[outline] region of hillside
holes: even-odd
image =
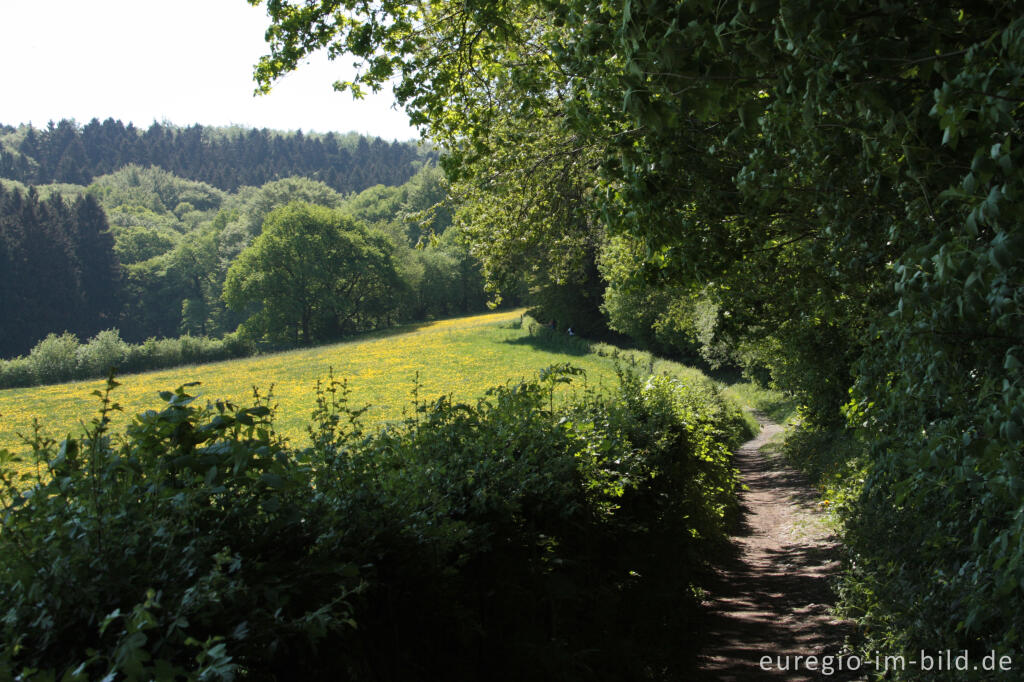
[[[83,185],[128,165],[155,166],[186,179],[207,183],[224,191],[234,191],[243,185],[257,185],[294,175],[314,178],[343,193],[358,192],[377,184],[400,185],[415,173],[415,163],[432,160],[434,152],[418,148],[414,142],[389,142],[352,133],[320,135],[258,129],[212,127],[196,124],[185,128],[154,122],[146,131],[110,118],[100,122],[97,118],[84,125],[65,119],[41,129],[28,125],[0,125],[0,176],[28,184],[70,183]]]
[[[707,560],[721,547],[739,488],[729,451],[752,433],[739,408],[696,371],[640,360],[639,372],[608,383],[602,392],[586,390],[613,378],[615,350],[545,329],[515,311],[427,325],[346,345],[160,375],[125,377],[125,385],[97,392],[109,414],[110,399],[124,402],[128,411],[154,406],[127,427],[98,418],[82,437],[38,444],[36,465],[19,471],[0,469],[0,600],[6,608],[0,643],[0,679],[33,667],[24,679],[97,679],[104,670],[123,671],[125,679],[400,680],[644,679],[653,660],[666,679],[687,679]],[[206,399],[235,392],[243,400],[246,384],[277,382],[274,399],[203,407]],[[81,394],[92,385],[41,388],[27,409],[45,411],[63,403],[59,392]],[[363,400],[382,404],[368,422],[399,417],[404,402],[409,417],[380,430],[359,425]],[[312,439],[282,440],[273,427],[275,402],[282,428],[297,430],[296,414],[306,414]],[[337,379],[311,388],[330,363],[351,379],[351,394]],[[153,397],[152,391],[190,376],[206,381]],[[47,414],[47,427],[65,418]]]
[[[438,167],[422,165],[405,183],[395,186],[375,185],[357,194],[341,194],[323,182],[304,177],[289,177],[228,192],[206,183],[185,179],[161,168],[130,165],[96,178],[89,185],[30,185],[0,178],[0,314],[14,323],[0,326],[0,358],[26,355],[49,333],[71,332],[84,342],[102,330],[117,329],[124,340],[138,344],[149,338],[172,338],[181,335],[220,337],[235,331],[252,311],[229,309],[221,295],[230,265],[262,232],[263,222],[272,211],[295,201],[342,211],[385,239],[395,276],[387,302],[359,321],[348,334],[404,323],[483,311],[486,298],[478,265],[452,236],[443,236],[452,218],[446,205],[447,185]],[[426,234],[441,237],[414,249]],[[66,378],[83,378],[73,372]]]
[[[317,381],[327,379],[332,367],[336,378],[349,380],[352,406],[371,405],[365,416],[370,425],[401,418],[418,378],[420,399],[429,400],[445,394],[462,401],[473,401],[491,386],[525,378],[550,365],[568,362],[587,371],[587,377],[574,391],[615,382],[615,363],[611,356],[588,352],[586,342],[555,335],[542,329],[523,328],[519,323],[524,311],[516,310],[414,325],[350,342],[231,361],[117,377],[122,386],[114,394],[124,413],[114,416],[115,429],[130,415],[160,406],[159,391],[172,390],[186,382],[199,381],[201,385],[191,390],[205,400],[226,399],[243,405],[251,402],[254,385],[264,394],[271,392],[278,409],[276,423],[279,431],[300,445],[305,444],[305,426],[314,407],[314,388]],[[18,448],[17,433],[29,434],[33,417],[45,418],[44,434],[58,439],[92,416],[99,403],[91,392],[103,387],[103,381],[82,381],[49,386],[0,391],[0,448]],[[699,376],[699,372],[661,361],[657,368]]]

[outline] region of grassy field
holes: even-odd
[[[114,392],[114,399],[124,407],[124,413],[114,417],[115,434],[133,414],[162,406],[158,393],[195,380],[202,383],[190,391],[208,400],[224,399],[250,405],[254,386],[264,393],[273,388],[273,402],[278,405],[276,428],[299,446],[307,445],[305,429],[314,405],[314,385],[333,368],[335,377],[348,379],[353,406],[371,405],[364,418],[370,424],[403,418],[418,373],[421,400],[449,394],[463,401],[480,397],[488,387],[532,376],[539,370],[554,363],[570,362],[586,371],[586,381],[569,390],[612,385],[615,381],[615,367],[610,355],[619,353],[607,346],[594,346],[593,352],[579,339],[540,338],[531,334],[530,325],[520,329],[521,309],[410,326],[392,333],[346,343],[197,366],[187,366],[117,378],[123,385]],[[19,434],[30,434],[34,417],[44,425],[43,434],[58,440],[81,429],[81,422],[93,418],[99,402],[91,393],[105,382],[94,380],[48,386],[0,391],[0,447],[14,451],[25,449]],[[651,360],[649,369],[658,369]]]

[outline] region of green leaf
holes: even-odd
[[[280,475],[271,472],[263,473],[260,478],[265,483],[272,489],[280,490],[285,487],[285,481]]]

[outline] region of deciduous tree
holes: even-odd
[[[268,0],[270,53],[256,69],[264,86],[318,49],[363,58],[366,67],[351,86],[376,87],[397,76],[396,93],[414,119],[451,150],[445,164],[451,176],[480,185],[536,155],[521,138],[556,121],[552,142],[574,138],[598,160],[590,205],[609,233],[625,233],[643,241],[647,269],[683,287],[711,285],[726,333],[741,339],[766,340],[773,379],[804,402],[808,425],[855,428],[870,450],[871,467],[849,537],[857,569],[849,594],[873,627],[877,643],[1023,652],[1019,635],[1024,629],[1024,519],[1020,506],[1024,436],[1024,123],[1024,20],[1013,0],[995,0],[955,6],[940,3],[771,1],[547,0],[420,2],[333,0],[305,3]],[[491,228],[528,232],[520,243],[554,243],[563,227],[539,220]],[[522,185],[538,207],[551,195],[529,182]],[[513,133],[504,146],[494,131]]]
[[[225,300],[233,309],[252,313],[245,325],[250,332],[268,337],[307,343],[358,330],[369,319],[377,319],[387,315],[387,297],[400,285],[391,260],[390,243],[382,236],[373,234],[344,214],[308,204],[292,203],[270,212],[264,223],[262,234],[241,254],[228,271],[224,292]]]

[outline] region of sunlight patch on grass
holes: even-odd
[[[544,343],[519,325],[521,309],[414,325],[409,331],[348,342],[269,355],[118,377],[121,384],[112,397],[123,407],[123,413],[114,415],[112,428],[115,433],[123,429],[132,414],[163,407],[158,393],[195,380],[202,383],[189,391],[207,401],[222,399],[245,405],[252,402],[254,387],[264,394],[272,390],[273,403],[277,405],[277,429],[299,447],[307,444],[305,428],[314,407],[314,385],[333,369],[334,377],[348,380],[352,406],[371,405],[364,418],[370,426],[401,418],[410,405],[411,393],[418,376],[421,401],[449,394],[457,401],[475,401],[490,387],[530,377],[551,364],[569,362],[587,371],[587,379],[567,389],[571,391],[615,383],[614,361],[596,354],[580,355],[545,349]],[[81,431],[81,422],[92,419],[100,403],[91,393],[105,385],[100,379],[47,386],[0,391],[0,448],[26,449],[17,434],[31,434],[33,418],[39,418],[45,435],[58,440]]]

